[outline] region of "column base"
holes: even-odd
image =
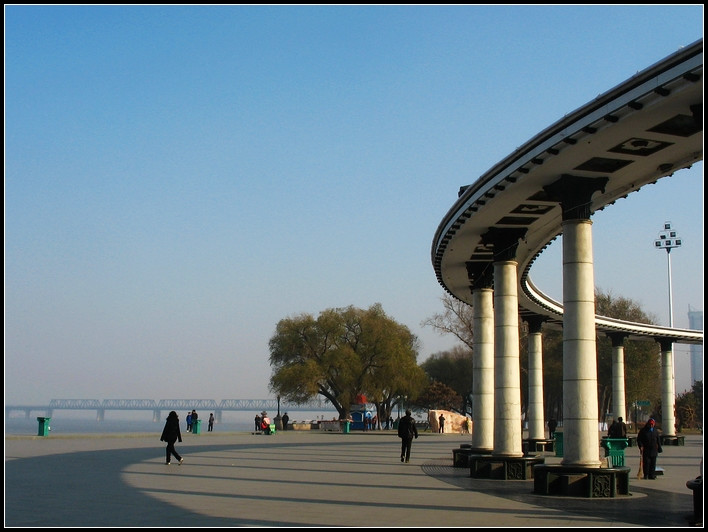
[[[537,456],[507,457],[502,457],[490,455],[470,455],[468,458],[470,470],[470,477],[475,478],[480,478],[504,480],[525,480],[532,479],[534,474],[534,466],[545,463],[545,458]]]
[[[555,439],[532,439],[531,438],[523,440],[525,454],[537,452],[555,452]]]
[[[474,448],[469,444],[462,444],[459,449],[453,449],[453,466],[456,467],[465,468],[470,467],[469,457],[473,455],[491,455],[493,449]]]
[[[612,498],[630,495],[629,490],[629,474],[631,469],[627,467],[592,467],[566,466],[558,464],[542,464],[534,467],[534,494],[574,497],[599,498]]]
[[[673,436],[661,435],[661,444],[664,445],[685,446],[685,436]]]

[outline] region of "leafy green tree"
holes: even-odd
[[[661,396],[660,373],[660,346],[656,341],[648,340],[624,340],[625,404],[629,405],[638,400],[650,400],[653,405],[657,405]],[[638,304],[627,298],[613,296],[610,292],[605,293],[596,288],[595,294],[596,314],[618,319],[648,324],[654,323],[657,319],[645,313]],[[600,415],[610,410],[612,402],[612,340],[604,335],[597,338],[598,365],[599,409]],[[614,413],[615,417],[625,415],[622,413]]]
[[[319,394],[331,402],[342,418],[346,418],[358,394],[366,395],[381,408],[380,415],[389,414],[400,396],[416,397],[425,384],[424,374],[416,362],[418,341],[408,328],[396,322],[385,314],[379,303],[366,310],[351,307],[324,310],[317,318],[307,314],[281,320],[269,342],[271,371],[270,389],[291,403],[306,403]]]
[[[440,409],[460,412],[458,406],[461,402],[461,398],[455,390],[445,384],[438,381],[434,381],[411,403],[415,407],[428,410],[435,409]]]
[[[451,350],[442,352],[432,355],[420,365],[428,376],[434,380],[447,385],[455,392],[460,399],[460,403],[454,409],[462,414],[471,413],[473,372],[472,357],[472,350],[463,346],[455,346]]]

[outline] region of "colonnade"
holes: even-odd
[[[514,259],[519,240],[525,234],[523,229],[490,228],[483,238],[484,243],[493,245],[493,262],[468,263],[468,275],[472,292],[474,349],[473,370],[473,411],[474,427],[471,446],[476,451],[509,458],[522,456],[519,345],[518,291],[517,264]],[[590,220],[590,200],[595,191],[603,190],[608,178],[590,178],[564,175],[543,190],[562,208],[563,246],[563,413],[564,449],[562,466],[601,467],[598,440],[598,393],[592,224]],[[529,440],[545,439],[544,420],[541,332],[543,317],[528,319],[529,383]],[[663,424],[664,435],[675,436],[673,355],[671,341],[658,339],[661,343]],[[624,334],[611,335],[613,346],[613,410],[620,416],[626,412],[624,380]]]

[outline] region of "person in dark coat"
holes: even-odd
[[[557,421],[553,418],[552,418],[548,421],[549,433],[549,439],[554,439],[555,437],[555,433],[557,426]]]
[[[622,417],[618,417],[618,422],[619,426],[618,433],[620,438],[626,438],[627,436],[627,426]]]
[[[398,429],[398,437],[401,438],[401,462],[409,462],[412,444],[413,439],[418,437],[418,432],[410,410],[406,410],[406,415],[399,420]]]
[[[644,479],[656,479],[656,463],[658,454],[662,452],[661,439],[654,419],[650,418],[645,425],[639,432],[637,436],[637,443],[641,454]]]
[[[166,419],[166,421],[160,440],[167,443],[166,450],[166,465],[170,465],[172,455],[178,460],[180,466],[183,462],[183,458],[179,455],[174,446],[176,441],[182,442],[181,431],[180,431],[178,414],[174,411],[171,411]]]
[[[289,417],[287,413],[286,411],[282,417],[282,424],[283,430],[287,430],[288,423],[289,421]]]

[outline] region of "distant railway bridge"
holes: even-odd
[[[92,399],[52,399],[48,405],[5,405],[5,412],[6,419],[19,412],[23,413],[25,418],[29,419],[33,413],[52,418],[54,410],[89,410],[96,411],[98,421],[104,421],[106,411],[153,411],[153,421],[162,420],[162,411],[187,411],[196,410],[200,412],[208,411],[214,413],[216,420],[220,423],[224,411],[251,411],[259,413],[263,411],[273,412],[288,411],[324,411],[333,409],[331,404],[323,400],[313,401],[302,404],[294,404],[282,402],[277,399],[225,399],[218,402],[212,399],[163,399],[159,400],[145,399],[106,399],[102,400]]]

